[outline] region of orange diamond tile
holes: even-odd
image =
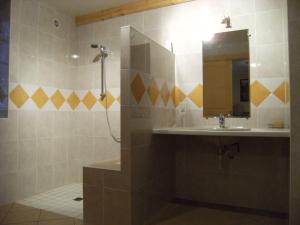
[[[111,108],[109,107],[114,103],[115,99],[111,94],[109,91],[106,93],[106,97],[101,101],[101,99],[99,99],[99,101],[103,107],[109,109],[107,108]]]
[[[56,109],[60,109],[60,107],[64,104],[65,100],[64,96],[63,96],[59,90],[58,90],[52,95],[51,100],[52,102],[56,108]]]
[[[49,99],[47,95],[45,93],[42,88],[40,88],[35,91],[35,92],[31,97],[32,99],[35,103],[40,109],[44,106]]]
[[[10,98],[13,103],[19,108],[27,101],[29,97],[25,90],[19,85],[17,85],[14,90],[13,89],[10,93]]]
[[[85,106],[90,110],[95,104],[97,101],[96,97],[89,91],[88,92],[85,96],[82,101]]]
[[[159,92],[156,81],[153,79],[148,89],[148,94],[152,104],[154,106],[159,95]]]
[[[198,84],[188,96],[188,98],[200,108],[203,106],[203,86],[199,84]]]
[[[146,90],[145,86],[139,74],[137,74],[133,80],[131,84],[131,91],[137,103],[139,104],[142,99],[143,96]]]
[[[80,102],[80,100],[78,96],[77,96],[75,92],[72,92],[68,98],[67,101],[70,106],[73,110],[77,107]]]
[[[176,107],[184,100],[186,96],[185,95],[181,89],[175,86],[172,91],[172,94],[173,102]]]
[[[120,96],[116,99],[119,103],[120,105],[121,103],[121,96]]]
[[[284,81],[286,82],[284,82],[275,90],[273,94],[284,103],[287,103],[289,100],[289,86],[288,82]]]
[[[161,92],[161,96],[163,100],[165,106],[166,106],[169,100],[170,96],[170,92],[166,83],[164,83],[164,84],[160,92]]]
[[[271,92],[264,86],[258,81],[256,81],[251,84],[251,102],[257,107],[269,96]]]

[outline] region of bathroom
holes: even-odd
[[[299,48],[300,2],[296,0],[143,0],[88,1],[71,0],[1,0],[0,5],[0,68],[0,224],[44,224],[135,225],[150,224],[165,225],[169,224],[268,225],[300,225],[300,175],[298,165],[300,161],[298,130],[299,98],[296,93],[299,85]],[[243,68],[246,75],[237,84],[246,109],[238,108],[239,116],[232,111],[216,112],[211,109],[227,101],[225,84],[236,85],[227,79],[218,78],[225,92],[211,91],[220,86],[207,88],[217,66],[210,67],[210,60],[221,44],[213,41],[228,41],[230,45],[223,49],[233,52],[242,50]],[[243,45],[237,42],[243,36]]]

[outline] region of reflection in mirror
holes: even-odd
[[[204,117],[212,117],[222,115],[220,114],[230,117],[250,117],[249,84],[250,74],[249,63],[249,45],[248,30],[242,30],[236,31],[215,34],[214,38],[207,42],[203,42],[203,92]]]

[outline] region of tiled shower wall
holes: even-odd
[[[300,181],[300,170],[299,166],[300,158],[300,150],[299,146],[300,144],[299,140],[300,136],[299,129],[299,117],[300,113],[299,108],[299,103],[300,101],[298,91],[300,82],[299,78],[300,68],[299,64],[300,56],[300,34],[299,30],[300,24],[300,2],[297,0],[288,0],[288,8],[289,36],[289,46],[290,68],[291,90],[291,138],[290,161],[291,164],[290,169],[290,177],[291,175],[290,184],[290,225],[296,225],[300,223],[300,217],[299,213],[300,207],[300,191],[299,187]]]
[[[97,162],[119,157],[119,146],[112,141],[107,130],[106,120],[104,116],[105,102],[99,100],[99,83],[94,82],[96,70],[100,74],[97,66],[94,73],[85,69],[94,56],[89,59],[85,53],[90,50],[89,46],[84,49],[80,48],[82,42],[78,42],[77,34],[81,39],[80,30],[76,30],[74,18],[47,5],[40,1],[28,0],[12,0],[11,21],[10,72],[9,77],[10,95],[8,119],[0,119],[0,193],[0,204],[24,198],[72,182],[82,182],[82,166]],[[119,96],[119,87],[110,90],[108,101],[113,130],[119,135],[119,113],[120,109]],[[70,57],[74,54],[80,54],[79,61]],[[58,27],[54,26],[55,19],[58,23]]]
[[[67,144],[72,135],[64,128],[70,120],[70,112],[56,112],[36,110],[25,110],[17,108],[10,98],[8,118],[0,121],[1,135],[1,164],[0,186],[1,191],[0,202],[1,204],[23,198],[64,184],[68,182],[69,164],[67,157],[68,153]],[[39,87],[46,86],[61,88],[70,88],[71,72],[76,66],[70,59],[63,57],[71,51],[72,44],[76,41],[74,34],[75,30],[72,18],[46,5],[33,1],[27,1],[13,0],[11,14],[10,71],[9,75],[10,87],[11,92],[17,84],[26,86],[35,85]],[[19,107],[25,99],[23,94],[9,95],[17,97]],[[53,18],[57,18],[62,23],[58,29],[53,27]]]
[[[170,139],[166,137],[157,137],[152,135],[152,129],[156,127],[169,127],[173,125],[175,120],[175,109],[172,96],[172,91],[175,85],[175,55],[171,52],[150,39],[143,34],[130,27],[126,27],[130,32],[129,66],[125,65],[126,60],[122,60],[122,75],[125,75],[124,80],[122,76],[122,87],[128,87],[122,92],[125,96],[122,99],[126,100],[122,105],[122,118],[127,120],[124,131],[129,135],[122,135],[125,139],[122,145],[122,151],[128,152],[131,171],[131,196],[132,219],[131,224],[139,225],[147,222],[161,210],[172,197],[173,189],[174,155],[170,147]]]

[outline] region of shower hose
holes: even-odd
[[[109,130],[110,135],[115,142],[120,143],[121,143],[121,139],[120,137],[116,137],[112,130],[112,128],[110,122],[108,108],[107,91],[106,75],[105,66],[101,67],[103,68],[101,72],[102,72],[104,76],[102,77],[104,78],[102,82],[103,82],[104,86],[105,96],[105,111],[106,119]],[[104,59],[102,59],[103,61],[102,63],[104,64]]]

